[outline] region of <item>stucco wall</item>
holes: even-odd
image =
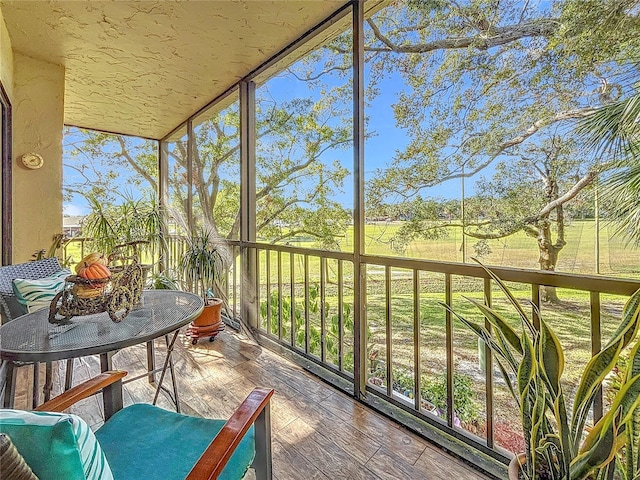
[[[13,121],[13,263],[29,260],[33,252],[50,246],[53,235],[62,231],[62,140],[64,116],[64,67],[34,59],[14,52],[13,61],[13,95],[12,99]],[[20,158],[24,153],[36,152],[44,158],[44,166],[37,170],[30,170],[22,166]]]
[[[0,80],[6,92],[11,100],[13,97],[13,55],[9,36],[3,15],[0,9]]]
[[[13,94],[13,56],[10,38],[8,32],[3,15],[0,9],[0,81],[4,90],[11,101]],[[2,194],[2,186],[0,181],[0,197]],[[4,227],[0,224],[0,236]],[[2,256],[2,247],[0,244],[0,256]]]

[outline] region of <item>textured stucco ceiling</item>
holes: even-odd
[[[343,5],[346,0],[290,0],[126,1],[11,1],[1,0],[0,4],[14,50],[31,57],[65,66],[65,124],[152,138],[161,138],[189,116],[270,57]]]

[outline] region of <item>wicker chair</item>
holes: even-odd
[[[54,274],[63,268],[56,257],[0,267],[0,316],[3,324],[27,313],[26,307],[19,303],[13,292],[12,281],[17,278],[34,280],[43,278]],[[49,399],[52,374],[52,363],[47,361],[46,366],[45,395],[45,402]],[[0,400],[4,402],[4,390],[6,371],[5,362],[0,362]],[[38,374],[38,365],[34,366],[33,406],[36,407],[38,402],[38,385],[39,381]],[[67,384],[70,384],[72,375],[73,361],[69,360],[67,364]]]
[[[26,307],[18,302],[13,292],[12,281],[17,278],[32,279],[30,280],[40,279],[54,274],[62,269],[62,268],[57,258],[48,258],[46,259],[0,267],[0,303],[2,307],[2,322],[3,324],[27,313]]]

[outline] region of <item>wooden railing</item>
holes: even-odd
[[[482,345],[469,348],[471,335],[439,302],[464,311],[463,293],[501,308],[507,304],[497,287],[480,265],[436,262],[421,260],[364,255],[357,267],[352,254],[286,246],[254,243],[246,246],[256,261],[254,283],[259,335],[270,340],[352,383],[354,378],[354,352],[365,349],[367,358],[361,365],[367,380],[366,392],[441,430],[480,451],[506,463],[519,440],[509,436],[520,435],[517,410],[511,402],[488,349]],[[550,316],[549,322],[559,330],[568,329],[559,316],[566,310],[578,330],[564,332],[562,337],[567,339],[569,361],[584,362],[601,348],[604,334],[612,329],[627,298],[640,287],[639,280],[544,272],[501,267],[494,267],[493,271],[510,286],[522,302],[530,302],[533,319],[538,312]],[[444,405],[437,406],[422,394],[423,387],[443,375]],[[477,402],[478,418],[473,421],[461,421],[457,402]],[[555,286],[562,301],[558,304],[541,303],[541,290]],[[367,345],[356,346],[359,336],[354,334],[354,320],[361,310]],[[458,399],[458,390],[469,387],[457,383],[460,378],[470,380],[472,399]],[[364,278],[364,298],[354,292],[354,278],[361,271]],[[593,408],[596,419],[602,414],[602,397],[601,393]],[[425,361],[433,356],[429,348],[443,352],[439,361]],[[576,379],[569,374],[566,382],[569,395]]]

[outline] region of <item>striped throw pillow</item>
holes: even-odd
[[[23,279],[17,278],[12,281],[12,285],[14,293],[18,302],[25,306],[28,312],[32,312],[49,306],[55,295],[64,288],[65,280],[67,276],[71,275],[71,271],[67,269],[63,269],[50,276],[39,279]]]
[[[20,452],[27,463],[40,480],[113,480],[113,475],[102,450],[94,434],[84,420],[73,414],[42,412],[31,412],[18,410],[0,409],[0,431],[10,436],[13,443]]]

